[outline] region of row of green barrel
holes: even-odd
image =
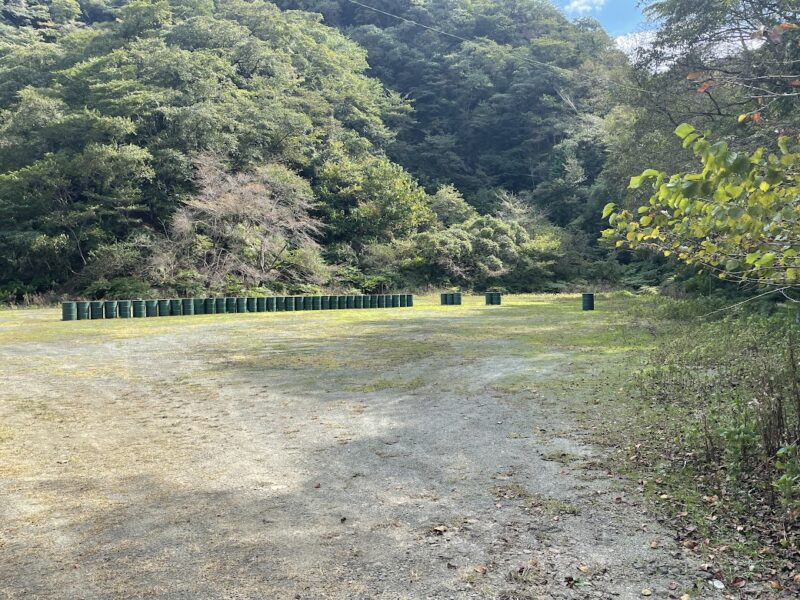
[[[462,297],[461,293],[441,293],[440,296],[441,305],[462,305]]]
[[[121,318],[139,318],[163,316],[181,316],[213,314],[271,312],[315,310],[350,309],[413,307],[413,294],[392,294],[390,295],[354,295],[259,297],[191,298],[181,299],[88,301],[68,302],[62,303],[62,317],[64,321]]]
[[[485,301],[486,305],[501,305],[502,301],[502,294],[498,292],[487,292],[485,295]]]

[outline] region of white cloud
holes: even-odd
[[[720,41],[697,48],[697,51],[701,51],[707,62],[711,63],[716,59],[723,59],[741,53],[743,49],[754,50],[766,43],[762,40],[745,40],[744,44],[740,39],[730,39],[725,41]],[[618,49],[628,56],[632,60],[636,58],[639,51],[648,49],[656,40],[657,31],[653,30],[645,30],[615,37],[615,43]],[[682,52],[677,48],[664,47],[668,55],[677,56]],[[674,64],[673,60],[668,58],[657,69],[666,70]]]
[[[645,48],[652,44],[655,39],[655,31],[641,31],[620,36],[615,39],[617,48],[630,57],[634,57],[638,49]]]
[[[587,14],[594,11],[599,11],[605,4],[606,0],[572,0],[565,8],[566,12],[582,14]]]

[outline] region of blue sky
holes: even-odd
[[[614,37],[632,33],[641,30],[645,20],[637,6],[637,0],[557,0],[556,4],[563,8],[566,15],[571,18],[586,16],[594,18],[601,22],[605,29]]]

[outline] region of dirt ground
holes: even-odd
[[[602,453],[590,443],[590,432],[576,423],[576,412],[604,411],[603,371],[626,362],[641,333],[626,327],[621,299],[599,301],[597,313],[581,313],[579,298],[518,296],[495,308],[470,297],[462,307],[439,307],[433,298],[418,299],[416,308],[193,317],[101,322],[59,322],[56,310],[0,311],[0,598],[329,599],[412,599],[655,598],[715,598],[719,593],[703,570],[645,511],[636,485],[602,469]]]

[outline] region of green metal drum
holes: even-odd
[[[104,301],[104,318],[109,319],[117,317],[117,301]]]
[[[362,309],[363,307],[363,297],[361,296],[355,296],[354,299],[354,308],[358,309]]]
[[[256,312],[266,312],[267,310],[267,298],[263,297],[260,297],[256,299]]]
[[[394,295],[391,295],[391,306],[397,308],[395,307],[400,307],[400,296],[396,294],[392,294]]]
[[[313,301],[312,297],[303,297],[303,310],[313,310]]]
[[[77,320],[77,306],[75,302],[62,302],[62,321],[70,321]]]
[[[270,297],[265,299],[266,307],[266,311],[269,312],[275,312],[276,310],[276,298],[274,297]]]
[[[378,296],[373,294],[369,296],[369,308],[378,308]]]
[[[319,296],[316,296],[312,297],[312,310],[321,310],[322,306],[321,305],[321,297]]]
[[[294,297],[284,297],[284,310],[287,311],[294,311],[295,309],[295,301]]]
[[[582,309],[585,311],[593,311],[595,308],[595,298],[593,293],[584,293],[582,296]]]
[[[409,307],[413,307],[413,295],[409,294],[407,294],[406,297],[406,306]]]
[[[230,313],[237,313],[237,299],[234,297],[225,297],[225,312]]]
[[[304,298],[302,297],[294,297],[294,305],[295,311],[300,311],[305,310]]]
[[[236,313],[244,313],[248,312],[247,298],[243,297],[238,297],[234,300],[236,300]]]
[[[145,313],[146,317],[158,317],[158,300],[150,300],[145,300]]]
[[[77,317],[78,320],[90,320],[90,303],[87,301],[80,301],[76,303]]]
[[[194,315],[194,303],[193,299],[188,298],[181,300],[181,309],[183,315],[188,316]]]
[[[159,317],[171,316],[171,304],[169,300],[165,299],[160,299],[157,301],[158,307],[158,313]]]
[[[133,300],[118,300],[118,318],[133,318]]]
[[[204,314],[216,314],[216,298],[204,298]]]
[[[440,304],[443,305],[448,305],[449,303],[449,294],[445,293],[440,293]]]
[[[285,306],[286,302],[285,301],[285,297],[277,297],[275,298],[276,304],[276,311],[280,312],[286,310]]]
[[[146,317],[146,308],[144,300],[135,300],[131,302],[132,308],[132,313],[134,318],[142,318]]]
[[[377,298],[377,308],[385,308],[386,306],[386,296],[384,295],[378,295]]]
[[[104,319],[104,303],[101,301],[90,301],[90,316],[92,320],[99,319]]]
[[[402,307],[406,307],[407,305],[407,295],[403,294],[402,293],[399,297],[399,306]]]
[[[182,315],[182,301],[179,299],[169,299],[170,307],[170,314],[173,316],[178,316]]]
[[[254,297],[249,297],[247,298],[246,299],[246,311],[252,313],[257,312],[257,299]]]
[[[347,296],[341,295],[337,297],[337,308],[340,309],[346,309],[347,307]]]
[[[355,296],[349,295],[347,296],[346,297],[346,307],[347,309],[351,309],[355,308]]]
[[[227,299],[222,297],[218,298],[215,298],[215,314],[225,314],[227,311]]]
[[[326,295],[320,296],[321,310],[329,310],[330,308],[330,296]]]
[[[193,298],[193,310],[195,315],[201,315],[205,314],[205,300],[202,298]]]

